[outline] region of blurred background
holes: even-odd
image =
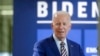
[[[0,56],[13,56],[11,55],[12,53],[12,28],[13,22],[12,24],[13,18],[13,1],[11,0],[0,0]]]

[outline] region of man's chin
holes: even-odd
[[[59,38],[65,38],[65,36],[59,36]]]

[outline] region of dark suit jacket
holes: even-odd
[[[54,38],[53,40],[53,36],[50,37],[45,39],[39,42],[35,43],[34,47],[33,56],[61,56],[56,44]],[[82,49],[79,47],[81,46],[76,43],[72,41],[67,39],[68,47],[69,52],[69,56],[84,56]]]

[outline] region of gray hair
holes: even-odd
[[[70,21],[71,21],[71,17],[70,14],[65,11],[58,11],[55,13],[54,14],[52,17],[52,22],[54,19],[54,18],[60,15],[66,16],[67,17],[68,16]]]

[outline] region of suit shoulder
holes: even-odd
[[[68,42],[73,45],[76,46],[81,46],[79,44],[73,41],[68,39]]]
[[[39,45],[37,46],[43,46],[41,45],[47,44],[50,39],[49,37],[48,37],[44,39],[36,42],[35,45],[35,46]]]

